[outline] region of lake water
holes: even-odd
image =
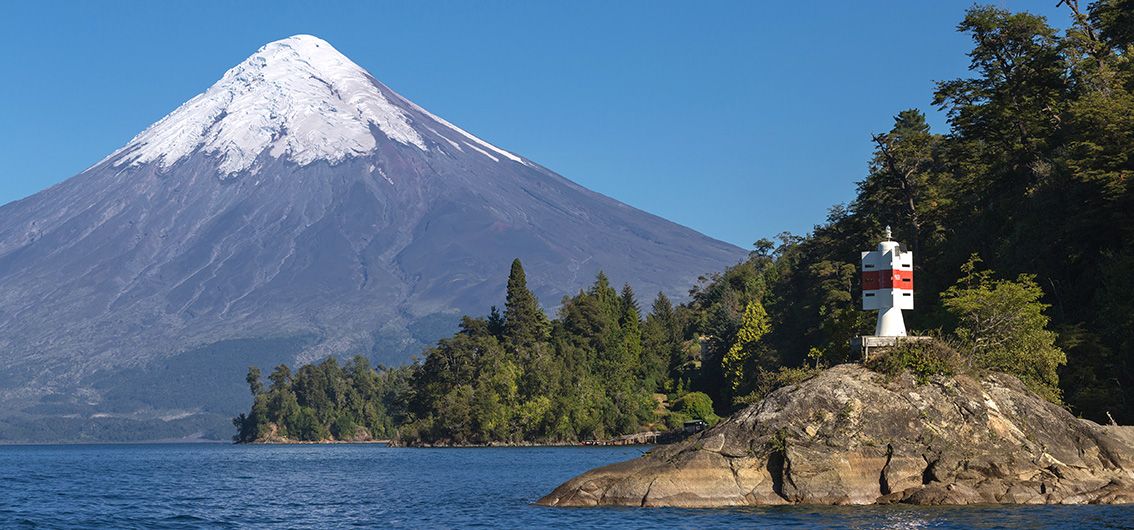
[[[643,448],[399,449],[373,445],[244,446],[188,445],[0,446],[0,527],[92,528],[381,527],[409,528],[456,527],[542,528],[547,527],[663,528],[802,528],[813,527],[844,528],[1091,527],[1128,528],[1134,526],[1134,507],[1112,506],[933,508],[905,507],[778,508],[719,510],[604,508],[566,509],[534,506],[530,503],[572,476],[593,467],[638,456]]]

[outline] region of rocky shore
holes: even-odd
[[[537,503],[552,506],[647,506],[710,507],[791,504],[1039,504],[1134,503],[1134,427],[1101,426],[1075,417],[1067,411],[1030,393],[1018,379],[1007,375],[936,377],[921,385],[908,375],[893,377],[875,373],[859,365],[839,365],[799,384],[783,388],[712,428],[678,444],[660,447],[641,458],[592,470],[561,485]]]

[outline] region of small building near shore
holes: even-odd
[[[683,427],[683,431],[687,434],[693,434],[701,431],[707,428],[708,424],[704,420],[698,419],[690,420],[684,422]]]

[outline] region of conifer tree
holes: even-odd
[[[624,324],[631,313],[640,318],[640,309],[634,292],[631,286],[627,283],[623,287],[620,294],[620,305],[622,313],[620,319],[620,323]]]
[[[251,365],[248,370],[246,377],[246,381],[249,386],[250,392],[254,397],[262,393],[263,387],[261,380],[261,372],[259,368]]]
[[[548,332],[548,323],[547,318],[533,293],[527,288],[525,272],[519,259],[515,259],[512,264],[507,286],[504,319],[504,339],[508,346],[515,350],[530,348],[539,342],[545,340]]]
[[[628,362],[635,366],[638,378],[645,383],[645,388],[650,391],[656,390],[660,385],[665,366],[656,351],[643,349],[640,311],[633,290],[629,284],[625,284],[622,290],[620,299],[622,312],[620,322]]]
[[[495,305],[491,306],[491,307],[487,322],[488,332],[499,340],[503,340],[505,329],[505,321],[503,316]]]
[[[271,382],[271,390],[278,390],[288,388],[291,382],[291,370],[286,364],[279,364],[268,377]]]
[[[596,281],[592,287],[590,293],[597,301],[605,319],[610,324],[616,327],[621,316],[621,301],[618,292],[611,286],[608,278],[603,271],[599,271],[596,277]]]
[[[676,381],[680,376],[680,369],[685,360],[685,354],[682,348],[682,333],[671,301],[663,292],[659,292],[651,307],[651,312],[647,318],[647,330],[646,334],[650,343],[649,347],[655,350],[665,363],[668,376]]]

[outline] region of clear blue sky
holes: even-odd
[[[850,200],[871,153],[870,133],[887,130],[896,111],[914,106],[929,111],[933,81],[966,75],[969,40],[954,29],[971,1],[801,2],[515,1],[281,2],[8,2],[0,11],[0,204],[19,199],[78,173],[205,88],[264,43],[302,32],[326,39],[389,86],[433,112],[487,140],[536,161],[591,189],[743,247],[784,230],[803,233],[823,219],[829,206]],[[1043,14],[1062,27],[1068,18],[1055,0],[999,1],[995,5]],[[931,112],[931,122],[941,131],[943,117]]]

